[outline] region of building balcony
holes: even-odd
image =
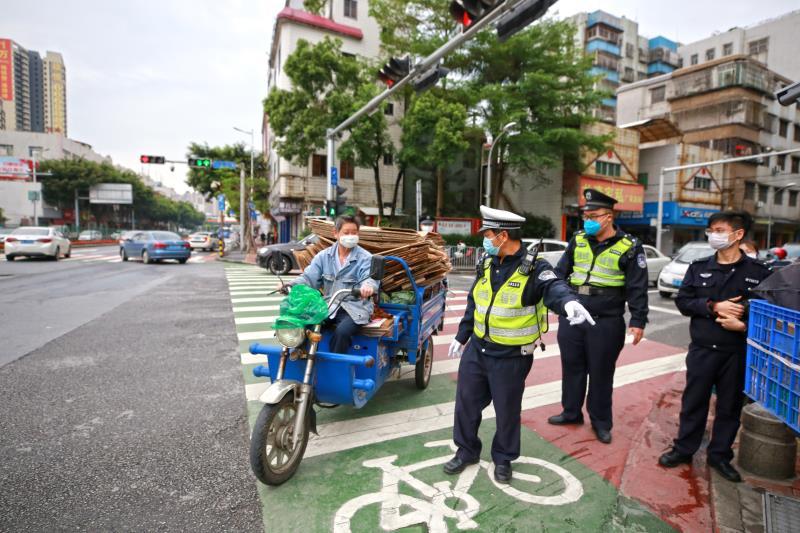
[[[607,80],[614,82],[619,83],[619,73],[615,70],[599,66],[593,66],[589,71],[590,75],[595,76],[603,76]]]
[[[672,72],[675,70],[675,67],[661,62],[657,62],[653,63],[649,63],[647,67],[647,73],[651,76],[664,74]]]
[[[599,24],[603,24],[620,32],[624,31],[619,18],[599,10],[588,14],[587,21],[587,26],[590,27]]]
[[[661,47],[649,49],[648,56],[648,63],[661,63],[677,68],[680,64],[680,56],[675,52],[669,49]]]
[[[594,38],[587,43],[586,48],[586,52],[596,52],[598,51],[605,52],[617,57],[621,57],[621,52],[620,48],[617,44],[598,38]]]

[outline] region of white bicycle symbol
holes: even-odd
[[[368,505],[380,503],[380,526],[385,532],[425,523],[430,533],[444,533],[448,531],[446,518],[455,519],[458,530],[477,529],[478,525],[472,518],[479,512],[480,503],[468,493],[481,469],[485,470],[492,483],[504,493],[521,501],[534,504],[556,506],[575,502],[583,496],[582,483],[567,470],[555,464],[536,458],[522,456],[514,463],[536,465],[552,471],[560,477],[565,487],[561,494],[552,496],[541,496],[518,490],[510,485],[497,483],[494,479],[493,472],[494,465],[486,460],[468,467],[460,474],[452,488],[450,481],[437,482],[431,486],[411,475],[416,471],[443,464],[449,460],[451,455],[438,457],[403,467],[393,464],[398,456],[394,455],[363,462],[363,466],[382,469],[383,474],[381,491],[362,495],[350,500],[340,507],[334,518],[334,533],[351,533],[350,522],[357,512]],[[417,498],[399,493],[400,482],[404,482],[422,494],[425,499]],[[538,476],[515,471],[514,480],[539,483],[543,480]],[[449,447],[453,453],[457,448],[450,439],[425,443],[425,447]],[[447,499],[460,499],[464,504],[462,509],[454,509],[447,505]],[[410,507],[414,511],[400,514],[401,507]]]

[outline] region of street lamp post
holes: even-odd
[[[767,236],[766,247],[768,251],[771,247],[771,233],[773,221],[773,216],[772,209],[768,206],[768,221]],[[772,203],[774,207],[774,198],[778,193],[783,191],[797,184],[795,182],[791,182],[783,187],[776,189],[773,193],[773,198]]]
[[[510,130],[518,124],[515,122],[510,122],[504,126],[501,131],[491,144],[489,152],[489,157],[487,167],[486,194],[486,205],[491,208],[491,175],[493,151],[495,145],[503,135],[509,132]],[[517,132],[510,132],[509,136],[517,135]]]
[[[36,184],[37,182],[37,153],[43,153],[50,150],[49,148],[45,148],[40,150],[39,149],[31,151],[32,163],[32,175],[33,183]],[[34,222],[34,226],[38,226],[38,219],[37,206],[38,198],[33,200]],[[37,193],[39,191],[33,191]]]
[[[245,212],[248,220],[250,216],[249,209],[245,204],[245,193],[244,170],[242,167],[240,174],[240,245],[244,250],[245,238]],[[250,150],[251,159],[250,164],[250,176],[251,188],[254,183],[254,129],[246,130],[234,126],[233,129],[241,133],[248,134],[251,136]]]

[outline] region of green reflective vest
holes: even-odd
[[[625,287],[625,272],[620,269],[619,259],[633,248],[634,243],[629,236],[625,236],[595,257],[585,233],[580,232],[575,235],[575,246],[573,254],[573,271],[569,279],[571,284],[577,286],[586,284],[599,287]]]
[[[533,343],[548,329],[547,310],[542,299],[533,306],[522,306],[523,292],[530,276],[520,273],[518,268],[505,282],[495,295],[490,278],[491,258],[484,262],[484,275],[475,285],[472,294],[475,303],[473,333],[479,338],[486,337],[494,343],[511,346],[525,346]]]

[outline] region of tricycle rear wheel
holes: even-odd
[[[433,355],[433,338],[429,337],[426,342],[424,352],[418,355],[415,367],[415,383],[418,389],[423,390],[427,388],[429,384],[432,371]]]
[[[300,441],[292,449],[291,438],[297,413],[297,406],[294,402],[294,394],[288,393],[281,401],[274,405],[268,404],[264,405],[254,425],[250,447],[250,461],[253,472],[260,481],[268,485],[280,485],[292,477],[296,471],[303,457],[308,441],[309,429],[307,416],[304,423]]]

